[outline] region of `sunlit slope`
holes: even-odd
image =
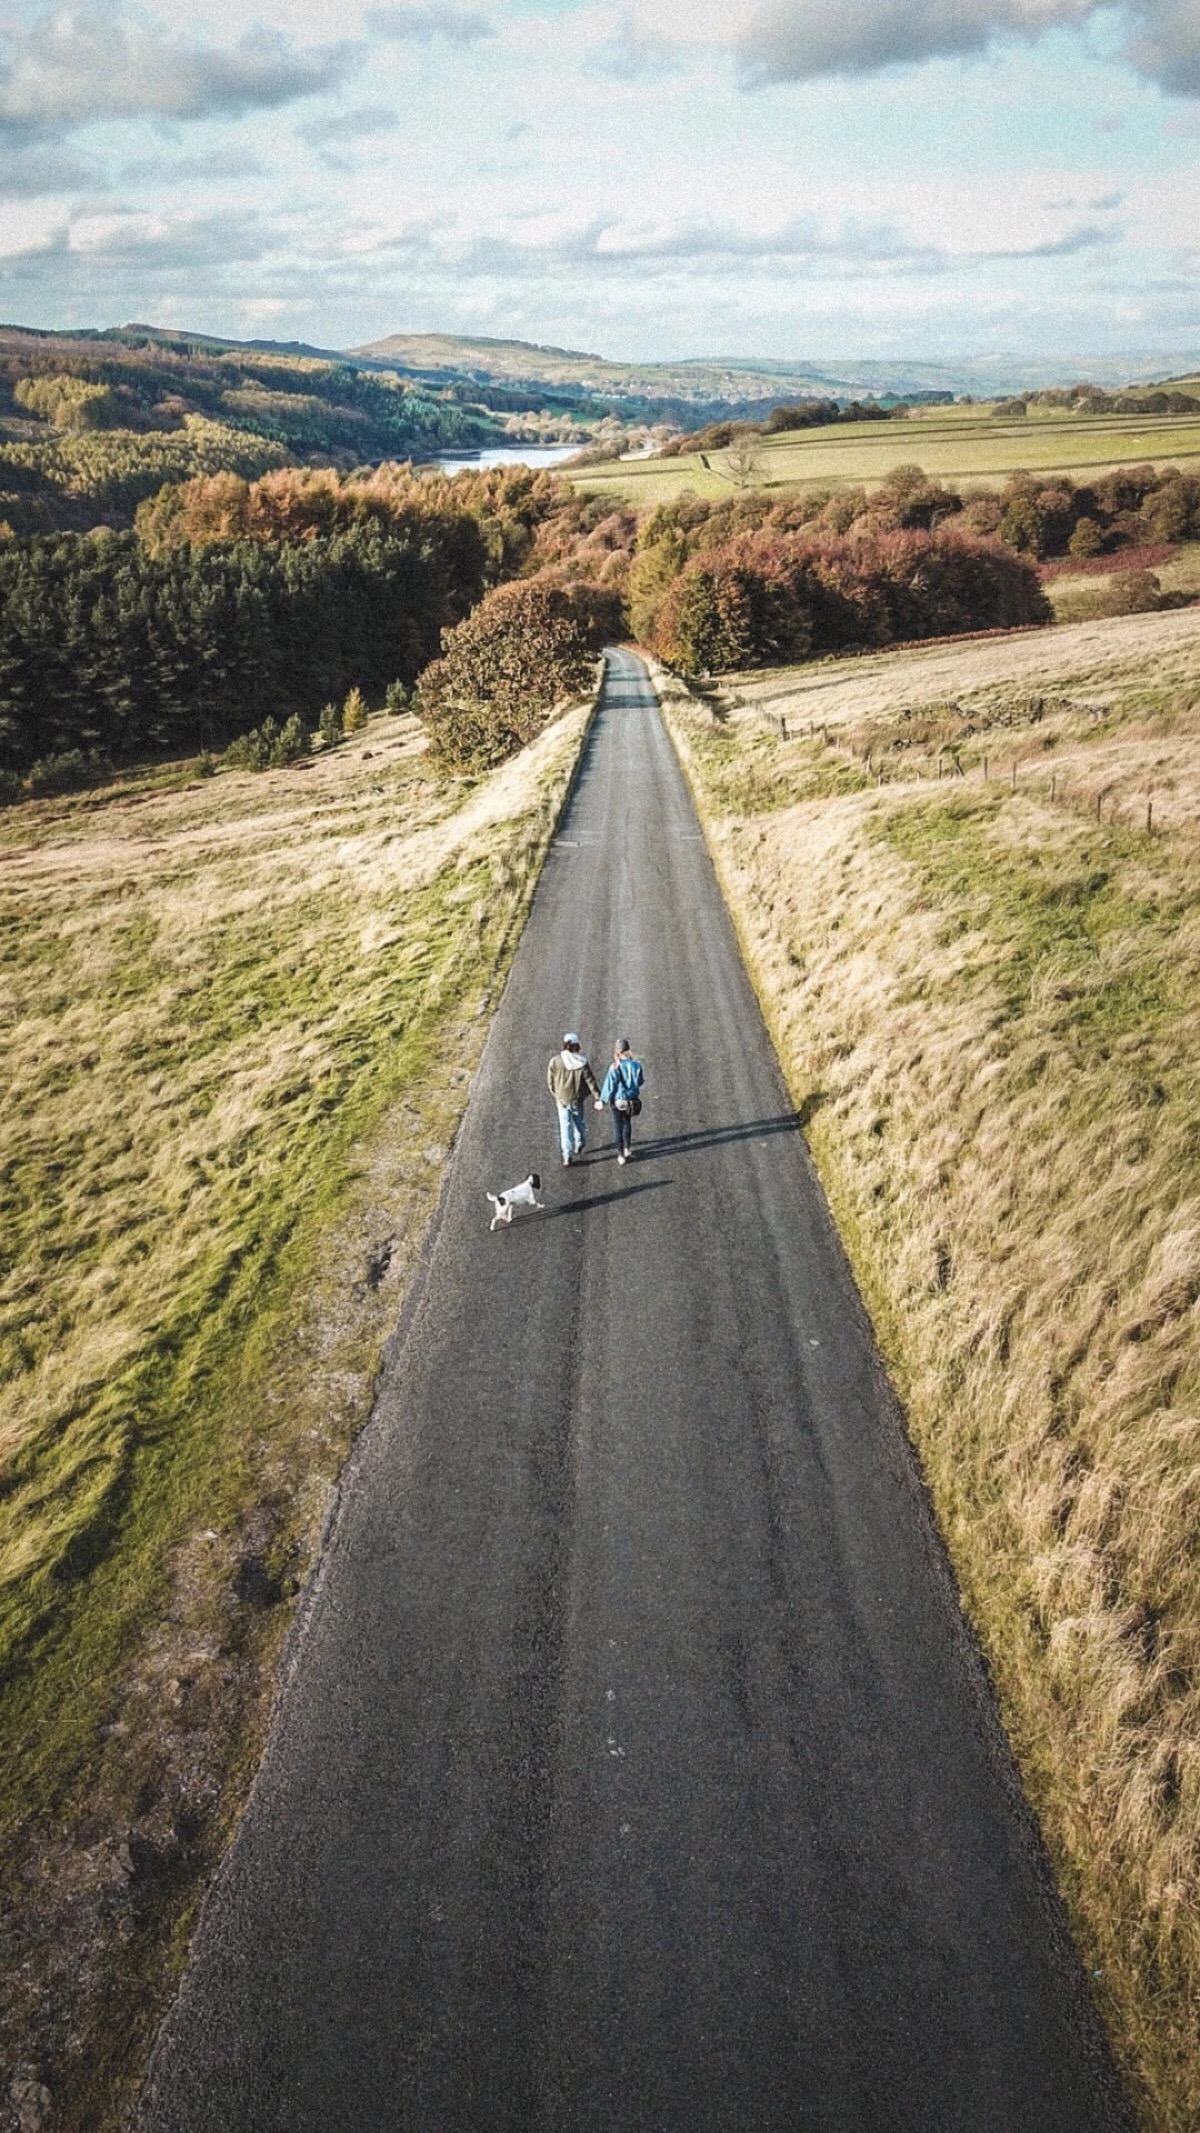
[[[879,483],[899,463],[917,463],[929,474],[950,482],[998,487],[1018,468],[1040,473],[1063,472],[1080,481],[1132,463],[1172,464],[1193,469],[1200,466],[1200,417],[1054,416],[1042,410],[1024,420],[998,418],[978,406],[912,412],[900,419],[839,425],[782,434],[755,441],[755,464],[747,471],[723,450],[659,460],[611,462],[582,469],[572,477],[586,493],[610,493],[643,508],[663,501],[688,488],[703,496],[728,496],[743,480],[749,486],[781,489]]]
[[[845,1240],[890,1358],[969,1610],[984,1644],[1029,1793],[1042,1822],[1104,2013],[1154,2133],[1182,2133],[1200,2123],[1200,1556],[1200,1145],[1200,613],[1190,609],[736,678],[718,692],[719,719],[671,686],[672,714],[710,823],[727,886]]]

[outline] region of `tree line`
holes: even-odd
[[[590,513],[565,482],[518,467],[447,478],[415,475],[410,466],[385,466],[357,477],[325,469],[281,469],[252,482],[227,472],[168,485],[139,509],[135,531],[19,537],[0,545],[0,770],[7,797],[97,777],[108,767],[157,755],[215,750],[261,729],[265,718],[315,728],[323,708],[357,691],[371,703],[400,700],[489,591],[520,575],[560,567]],[[534,633],[524,638],[530,698],[540,701],[539,651],[548,641]],[[573,530],[539,555],[538,534],[556,514]],[[619,601],[605,609],[610,632],[620,626]]]
[[[378,700],[391,682],[410,684],[438,651],[442,630],[482,586],[482,543],[474,581],[465,587],[434,539],[368,524],[303,543],[271,545],[250,541],[149,553],[132,533],[96,538],[61,535],[8,543],[0,552],[0,766],[11,778],[73,751],[120,763],[152,755],[218,749],[271,714],[315,724],[323,705],[357,685]]]
[[[448,477],[387,465],[351,476],[326,468],[277,468],[251,480],[226,470],[167,485],[138,508],[135,531],[15,538],[0,546],[0,768],[13,798],[17,780],[45,789],[66,756],[80,773],[157,754],[215,750],[274,721],[311,730],[323,707],[359,689],[372,704],[416,683],[438,762],[451,769],[479,770],[527,740],[603,641],[631,634],[685,672],[716,671],[867,645],[1050,619],[1037,571],[1041,559],[1200,536],[1200,480],[1175,469],[1128,468],[1078,486],[1065,477],[1014,475],[1002,491],[954,491],[914,466],[899,466],[875,489],[836,488],[776,499],[761,491],[710,501],[686,492],[640,519],[628,506],[578,495],[563,478],[516,467]]]

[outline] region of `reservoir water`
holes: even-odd
[[[465,469],[484,470],[500,466],[526,465],[535,470],[556,465],[574,456],[584,446],[582,438],[579,443],[565,445],[500,447],[484,449],[475,454],[443,457],[432,462],[441,472],[453,475]]]

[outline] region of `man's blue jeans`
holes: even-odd
[[[583,1150],[585,1143],[585,1115],[582,1105],[570,1106],[558,1103],[561,1150],[564,1161]]]

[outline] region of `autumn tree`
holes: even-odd
[[[503,586],[489,593],[469,618],[445,635],[443,655],[421,678],[418,705],[436,763],[452,771],[480,771],[500,762],[540,732],[555,704],[584,689],[595,657],[619,616],[619,608],[595,588],[563,586],[534,579]]]

